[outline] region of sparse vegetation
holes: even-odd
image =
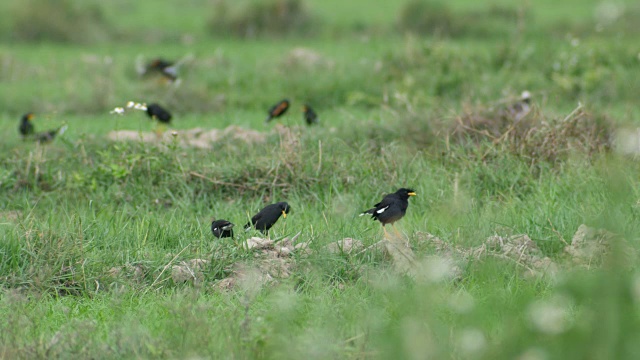
[[[212,4],[207,0],[181,1],[179,11],[168,1],[61,2],[61,10],[42,3],[35,11],[19,0],[0,4],[0,20],[21,20],[21,11],[52,13],[33,29],[46,29],[72,13],[83,18],[64,24],[85,33],[43,38],[0,48],[0,128],[3,134],[0,163],[0,353],[2,358],[287,358],[634,359],[638,351],[640,283],[637,266],[640,201],[637,116],[640,59],[637,40],[612,29],[625,24],[608,23],[609,30],[577,32],[572,24],[591,24],[596,3],[573,2],[567,30],[558,29],[559,2],[550,15],[543,1],[523,7],[477,4],[462,0],[443,3],[371,1],[335,2],[268,1]],[[407,186],[417,190],[406,215],[385,239],[379,223],[357,215],[386,193]],[[271,229],[269,240],[241,227],[264,204],[287,200],[292,211]],[[177,82],[134,75],[137,57],[182,60]],[[48,146],[20,140],[17,130],[20,115],[33,110],[36,132],[66,123],[68,130]],[[175,117],[163,136],[143,112],[126,108],[127,101],[163,104]],[[210,229],[212,216],[235,222],[235,239],[214,239]],[[283,117],[264,123],[268,107],[286,96],[292,105]],[[306,127],[301,104],[308,103],[318,112],[319,125]],[[620,132],[629,137],[623,156],[615,150]],[[523,111],[521,93],[526,89],[532,97]],[[92,34],[94,25],[117,37]],[[635,7],[622,5],[619,20]],[[422,23],[427,9],[434,22]],[[15,23],[0,21],[1,32]]]

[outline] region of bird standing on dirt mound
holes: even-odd
[[[233,229],[234,224],[226,220],[221,219],[217,220],[213,219],[211,226],[211,230],[214,236],[218,238],[233,237],[233,232],[232,227]]]
[[[162,123],[170,123],[172,116],[168,111],[159,105],[155,103],[154,103],[147,106],[147,110],[146,111],[148,116],[152,119],[154,119]]]
[[[264,234],[267,234],[269,229],[274,225],[281,216],[286,217],[290,210],[290,205],[286,202],[280,202],[268,205],[251,218],[251,221],[245,225],[245,230],[249,230],[253,224],[254,228],[260,231]]]
[[[29,136],[33,134],[35,130],[32,121],[35,117],[36,116],[32,113],[26,113],[28,114],[24,114],[21,118],[21,121],[19,126],[19,130],[20,134],[24,137]]]
[[[23,139],[31,139],[37,141],[35,142],[44,143],[52,141],[57,135],[64,133],[67,127],[66,125],[45,132],[37,133],[35,132],[35,128],[32,121],[36,116],[32,113],[27,113],[21,117],[19,129],[20,134],[22,135]]]
[[[374,205],[374,207],[361,213],[360,216],[367,215],[371,215],[372,219],[380,221],[386,234],[385,224],[391,224],[397,232],[397,230],[393,224],[405,215],[408,205],[408,200],[410,196],[416,196],[416,193],[413,189],[402,188],[394,193],[386,195],[382,200],[382,201]]]
[[[303,104],[303,112],[304,118],[308,126],[309,125],[313,125],[318,123],[318,119],[317,115],[313,109],[307,104]]]
[[[277,118],[285,114],[289,107],[290,103],[288,99],[284,99],[273,106],[269,109],[268,113],[268,117],[266,118],[266,122],[270,122],[273,118]]]

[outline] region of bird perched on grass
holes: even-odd
[[[218,238],[233,237],[233,232],[232,227],[233,229],[234,224],[226,220],[222,219],[218,220],[212,219],[211,230],[214,236]]]
[[[290,210],[290,205],[286,202],[279,202],[277,203],[268,205],[261,210],[255,215],[250,219],[252,220],[245,225],[245,230],[247,231],[251,228],[252,224],[255,228],[255,229],[260,231],[264,234],[267,234],[269,229],[274,225],[281,216],[286,217]]]
[[[147,106],[146,112],[149,117],[162,123],[170,123],[172,116],[168,111],[156,103],[151,104]]]
[[[19,127],[19,131],[23,138],[34,134],[35,130],[32,121],[35,117],[36,116],[32,113],[29,113],[25,114],[21,117],[21,121]]]
[[[288,99],[284,99],[273,106],[269,109],[268,113],[268,117],[266,118],[266,122],[270,122],[273,118],[277,118],[285,114],[289,107],[290,103]]]
[[[313,109],[307,104],[303,104],[303,115],[307,125],[311,125],[316,124],[318,123],[318,119],[317,115]]]
[[[37,133],[35,131],[35,127],[32,121],[36,116],[32,113],[27,113],[21,117],[19,128],[19,132],[25,140],[30,139],[40,143],[44,143],[52,141],[57,135],[64,133],[68,126],[64,125],[59,127],[48,131]]]
[[[382,201],[374,205],[374,207],[361,213],[360,216],[367,215],[371,215],[372,219],[380,221],[382,223],[384,232],[387,233],[384,225],[391,224],[398,233],[397,230],[393,224],[405,215],[408,205],[408,200],[410,196],[414,196],[417,194],[414,190],[406,188],[401,188],[394,193],[386,195],[382,200]]]

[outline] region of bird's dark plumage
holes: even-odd
[[[280,216],[284,216],[286,219],[286,214],[288,214],[290,210],[289,204],[285,202],[279,202],[277,203],[268,205],[262,209],[262,210],[252,217],[250,222],[245,225],[245,230],[249,230],[252,225],[258,230],[264,233],[268,233],[268,230],[276,223]]]
[[[266,120],[266,122],[268,122],[274,118],[280,117],[281,116],[286,113],[289,107],[290,103],[288,99],[284,99],[273,106],[269,109],[268,116]]]
[[[307,104],[303,104],[303,112],[304,118],[307,124],[308,125],[318,124],[318,119],[317,115],[313,109]]]
[[[34,117],[35,117],[33,113],[27,113],[21,117],[21,123],[20,121],[19,131],[20,133],[23,137],[31,135],[35,132],[34,126],[32,122],[31,122]]]
[[[159,105],[155,103],[154,103],[147,106],[147,110],[146,111],[148,116],[151,118],[163,123],[170,123],[172,116],[168,111]]]
[[[402,188],[394,193],[386,195],[383,199],[372,208],[363,212],[360,216],[367,215],[371,215],[372,219],[380,221],[382,225],[391,224],[399,220],[405,215],[408,205],[408,200],[410,196],[415,196],[416,194],[414,190],[405,188]]]
[[[232,227],[233,229],[234,224],[226,220],[217,220],[213,219],[211,226],[211,230],[214,236],[219,238],[228,237],[233,237],[233,232]]]

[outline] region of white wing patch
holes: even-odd
[[[218,228],[217,227],[213,229],[214,231],[218,230]]]
[[[381,209],[377,210],[376,209],[376,213],[379,214],[383,213],[385,210],[389,208],[389,206],[387,206]]]

